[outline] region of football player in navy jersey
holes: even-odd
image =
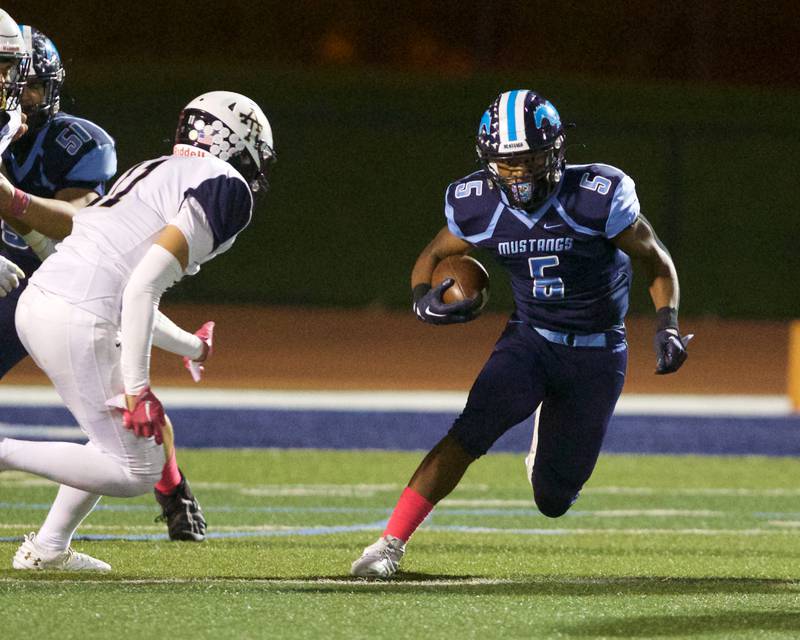
[[[504,91],[488,108],[480,122],[476,146],[481,169],[455,182],[446,190],[445,213],[447,224],[419,255],[412,272],[413,308],[420,320],[434,324],[466,323],[479,313],[480,299],[444,304],[442,294],[453,281],[431,288],[430,280],[437,263],[448,256],[465,254],[477,246],[489,251],[510,275],[515,308],[504,331],[474,383],[464,409],[448,433],[424,458],[401,496],[380,539],[366,548],[350,569],[354,576],[390,578],[397,570],[408,540],[435,505],[455,488],[469,465],[486,452],[507,430],[535,414],[533,442],[525,462],[536,505],[545,516],[560,517],[572,506],[595,467],[606,429],[625,380],[627,353],[624,324],[632,275],[631,258],[641,264],[656,312],[656,374],[674,373],[685,361],[689,336],[682,337],[678,328],[679,283],[672,259],[641,212],[632,179],[617,168],[603,164],[568,165],[565,161],[565,133],[559,114],[550,102],[531,90]]]

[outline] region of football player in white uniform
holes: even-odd
[[[0,256],[11,261],[30,277],[45,258],[53,252],[55,244],[71,233],[73,215],[106,193],[106,182],[117,172],[114,140],[95,123],[64,112],[60,109],[60,92],[66,73],[55,44],[43,33],[34,27],[21,25],[20,30],[32,60],[25,87],[20,100],[23,114],[27,116],[28,131],[14,141],[2,156],[8,178],[0,172],[0,214],[3,242],[0,246]],[[206,522],[201,508],[177,463],[176,456],[167,451],[168,460],[153,491],[172,540],[201,541],[205,539]],[[16,304],[27,283],[16,278],[9,284],[17,287],[0,301],[0,335],[6,335],[0,350],[0,379],[27,354],[17,336],[15,325]],[[196,334],[211,347],[213,323],[206,323]],[[188,361],[186,365],[196,382],[200,380],[200,364]]]
[[[121,175],[107,195],[75,216],[72,232],[38,270],[18,302],[16,328],[28,353],[49,377],[89,440],[86,445],[56,442],[32,442],[0,437],[0,470],[13,469],[40,475],[61,484],[56,500],[38,533],[27,535],[11,563],[18,569],[110,570],[110,565],[70,549],[72,534],[103,495],[129,497],[144,494],[159,480],[173,432],[162,405],[149,386],[150,349],[153,344],[200,362],[209,347],[199,337],[180,329],[157,311],[162,293],[185,275],[196,275],[202,264],[227,250],[251,219],[254,193],[267,189],[266,171],[275,157],[271,127],[259,106],[241,94],[219,91],[204,94],[189,103],[180,115],[173,155],[140,163]]]
[[[24,86],[31,60],[18,25],[5,10],[0,9],[0,155],[19,133],[24,133],[25,126],[22,122],[20,99]],[[19,279],[25,277],[24,272],[13,262],[0,255],[0,297],[4,297],[19,285]]]

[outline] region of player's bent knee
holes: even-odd
[[[161,470],[157,472],[137,473],[129,472],[127,475],[127,483],[119,487],[116,497],[135,497],[149,493],[153,490],[153,486],[161,479]]]
[[[120,488],[124,495],[119,497],[134,497],[146,494],[152,491],[153,487],[161,478],[163,463],[160,457],[155,457],[145,461],[140,461],[139,465],[126,469],[125,476],[127,482],[125,486]]]
[[[565,514],[576,500],[577,496],[575,496],[565,499],[563,497],[547,496],[541,496],[534,492],[534,499],[538,509],[544,515],[551,518],[557,518]]]
[[[561,488],[550,486],[534,482],[533,490],[535,503],[540,512],[544,515],[551,518],[556,518],[565,514],[575,502],[580,494],[576,491],[566,491]]]

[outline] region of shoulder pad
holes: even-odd
[[[214,249],[235,237],[240,232],[249,224],[252,214],[253,203],[252,194],[249,187],[241,177],[231,175],[221,174],[214,177],[209,177],[196,186],[186,190],[185,195],[193,197],[203,208],[214,238]],[[202,160],[208,163],[208,158]]]
[[[65,130],[73,132],[76,136],[73,144],[79,147],[85,145],[93,147],[96,146],[108,145],[113,147],[115,143],[114,139],[102,128],[96,124],[86,119],[62,112],[58,112],[49,123],[49,135],[57,139],[60,135],[63,139],[67,137]],[[60,144],[61,148],[65,148],[64,144]]]
[[[639,204],[633,180],[622,171],[610,165],[596,163],[583,165],[570,165],[566,167],[558,198],[571,226],[576,230],[591,235],[599,235],[611,238],[615,236],[634,222],[639,213]]]
[[[445,213],[449,230],[456,236],[473,243],[480,241],[485,236],[498,209],[504,206],[497,188],[493,185],[484,171],[478,171],[452,183],[447,187],[445,195]]]
[[[105,130],[90,121],[64,113],[58,113],[49,123],[44,144],[44,153],[41,159],[48,175],[62,176],[65,184],[60,187],[80,184],[101,183],[109,179],[116,171],[116,153],[114,140]]]

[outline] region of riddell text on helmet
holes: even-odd
[[[187,145],[179,145],[174,145],[173,154],[177,156],[196,157],[204,157],[209,155],[207,151],[196,147],[192,147]]]

